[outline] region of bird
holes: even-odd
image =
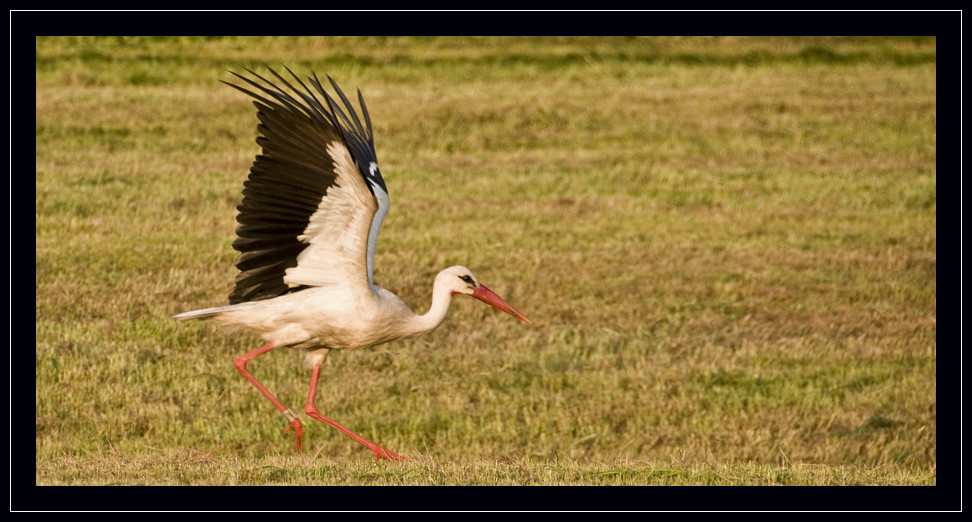
[[[326,76],[341,105],[325,89],[314,71],[303,81],[284,64],[289,80],[267,65],[273,80],[243,68],[252,78],[230,71],[242,84],[220,80],[252,98],[258,120],[256,143],[262,148],[251,164],[236,213],[237,228],[232,247],[239,253],[234,266],[239,270],[227,305],[190,311],[173,316],[174,320],[206,319],[230,330],[253,333],[267,343],[235,359],[235,368],[288,419],[285,435],[292,431],[297,451],[302,449],[303,426],[301,420],[247,370],[248,362],[278,347],[292,347],[305,351],[304,364],[313,370],[304,411],[307,415],[336,429],[373,451],[376,461],[409,459],[377,445],[320,413],[314,401],[323,360],[331,350],[355,350],[430,332],[442,323],[454,296],[468,295],[530,324],[530,319],[480,282],[474,272],[463,266],[449,266],[435,276],[429,309],[423,314],[414,313],[398,296],[374,283],[373,264],[378,235],[390,204],[387,187],[379,169],[371,120],[360,89],[356,90],[361,116],[331,76]]]

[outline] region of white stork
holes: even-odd
[[[247,69],[266,86],[233,72],[256,91],[223,81],[253,98],[259,120],[257,142],[263,149],[250,168],[237,218],[239,225],[233,247],[240,252],[236,265],[239,270],[229,305],[192,311],[173,316],[176,320],[208,319],[227,327],[260,335],[267,344],[234,360],[237,370],[290,420],[285,434],[293,430],[297,449],[301,450],[302,426],[299,418],[247,371],[247,362],[281,345],[306,349],[306,362],[313,370],[305,408],[306,414],[335,428],[372,450],[376,457],[400,460],[404,458],[371,442],[321,414],[314,404],[321,365],[329,350],[362,348],[433,331],[444,319],[453,296],[465,293],[529,323],[529,319],[485,286],[464,266],[452,266],[440,272],[434,280],[431,306],[425,314],[417,315],[397,296],[373,283],[373,261],[378,233],[390,205],[387,189],[378,167],[370,118],[359,89],[358,98],[365,126],[336,82],[327,77],[348,112],[348,116],[326,92],[315,74],[308,78],[312,91],[290,69],[286,69],[303,90],[296,88],[276,72],[269,70],[292,94]]]

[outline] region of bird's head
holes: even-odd
[[[516,317],[527,323],[533,323],[529,319],[499,296],[480,283],[478,279],[468,268],[461,266],[452,266],[439,273],[436,279],[450,291],[452,295],[465,294],[480,300]]]

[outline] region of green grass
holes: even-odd
[[[36,483],[45,484],[936,484],[936,43],[934,38],[122,38],[42,38],[36,40]],[[232,359],[260,345],[258,338],[228,334],[207,323],[174,323],[174,313],[225,303],[233,283],[235,207],[256,147],[255,111],[246,97],[218,82],[244,66],[259,69],[265,63],[332,75],[346,90],[363,89],[375,128],[377,151],[393,202],[376,253],[375,281],[424,312],[436,271],[461,263],[537,323],[532,328],[471,300],[456,300],[445,324],[429,336],[355,352],[332,353],[324,365],[318,403],[324,413],[383,446],[417,460],[374,467],[370,451],[304,415],[306,454],[295,454],[282,416],[233,369]],[[296,411],[301,411],[310,377],[294,350],[277,350],[250,364],[255,375]]]

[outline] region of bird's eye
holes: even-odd
[[[468,284],[474,284],[473,279],[468,275],[463,275],[458,277],[463,281]]]

